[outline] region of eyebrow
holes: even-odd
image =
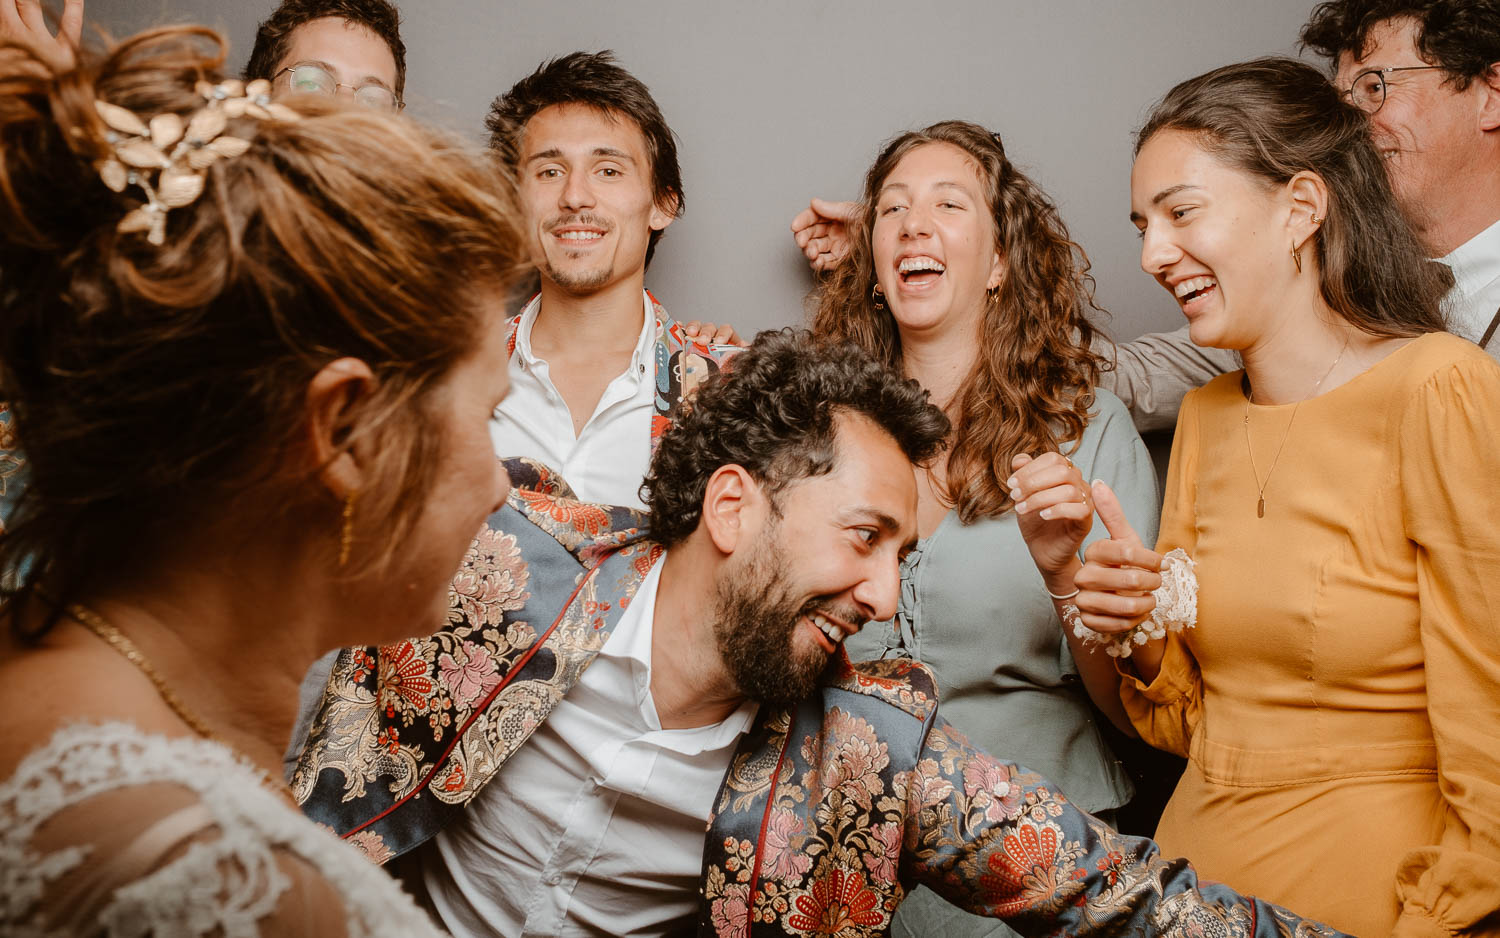
[[[634,158],[627,152],[616,148],[603,146],[592,149],[591,155],[597,157],[607,157],[634,164]],[[539,160],[545,160],[561,158],[564,154],[560,148],[554,147],[537,152],[526,159],[528,164]]]
[[[858,505],[844,510],[841,514],[841,520],[847,522],[872,521],[888,535],[893,535],[900,532],[902,526],[900,521],[888,513],[876,507],[869,505]]]
[[[1158,205],[1165,200],[1183,191],[1201,188],[1199,186],[1189,183],[1181,183],[1166,188],[1160,191],[1152,198],[1150,203],[1153,207]],[[1132,210],[1129,217],[1132,222],[1139,222],[1145,218],[1142,214]]]
[[[970,195],[970,190],[965,187],[962,183],[944,180],[933,184],[933,188],[947,188],[956,189],[966,195]],[[893,189],[897,189],[910,192],[910,187],[904,183],[888,183],[880,189],[878,195],[882,195],[888,190]]]
[[[288,68],[294,68],[301,65],[314,65],[324,70],[334,77],[336,81],[342,78],[341,72],[325,60],[305,59],[291,64]],[[375,75],[364,75],[360,81],[351,86],[346,83],[339,82],[347,87],[353,87],[357,88],[369,85],[376,85],[389,91],[393,90],[382,80]]]

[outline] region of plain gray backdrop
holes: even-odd
[[[676,318],[731,321],[743,332],[801,322],[812,278],[789,233],[789,221],[812,197],[853,198],[881,143],[896,133],[947,118],[974,120],[1001,134],[1010,157],[1049,192],[1093,262],[1098,302],[1112,315],[1101,324],[1119,340],[1181,324],[1174,301],[1138,268],[1138,241],[1126,215],[1132,134],[1151,106],[1172,84],[1216,66],[1263,55],[1291,53],[1313,0],[931,0],[922,4],[889,0],[751,0],[734,4],[676,0],[399,0],[407,49],[407,113],[482,141],[482,121],[492,99],[547,58],[576,50],[614,49],[621,63],[650,87],[678,137],[688,211],[666,232],[646,282]],[[256,26],[275,6],[275,0],[89,0],[87,16],[117,37],[166,22],[201,22],[226,32],[235,70],[247,59]]]

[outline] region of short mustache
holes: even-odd
[[[577,214],[564,216],[548,221],[544,229],[550,233],[562,227],[578,225],[598,228],[606,232],[612,231],[614,226],[608,219],[588,213]]]

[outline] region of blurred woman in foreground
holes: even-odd
[[[0,380],[28,480],[0,539],[0,566],[19,574],[1,611],[0,718],[0,932],[416,935],[434,928],[386,874],[299,814],[280,778],[280,757],[295,715],[298,680],[323,650],[385,640],[437,627],[451,579],[482,520],[502,502],[508,484],[491,451],[486,421],[506,391],[503,304],[522,251],[509,186],[486,158],[392,116],[308,99],[271,103],[266,84],[222,80],[223,40],[205,29],[186,27],[149,31],[75,65],[18,45],[0,52]]]

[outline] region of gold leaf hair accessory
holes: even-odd
[[[229,119],[247,116],[262,120],[297,121],[299,113],[270,99],[271,83],[261,79],[247,84],[234,79],[215,84],[199,81],[194,89],[208,102],[185,121],[175,113],[164,113],[145,121],[127,108],[96,99],[95,109],[105,125],[111,156],[98,164],[99,177],[110,190],[119,193],[134,184],[144,191],[147,202],[128,213],[116,226],[120,233],[146,232],[150,244],[164,244],[167,211],[193,203],[203,191],[208,168],[217,160],[237,157],[249,149],[251,141],[225,133]]]

